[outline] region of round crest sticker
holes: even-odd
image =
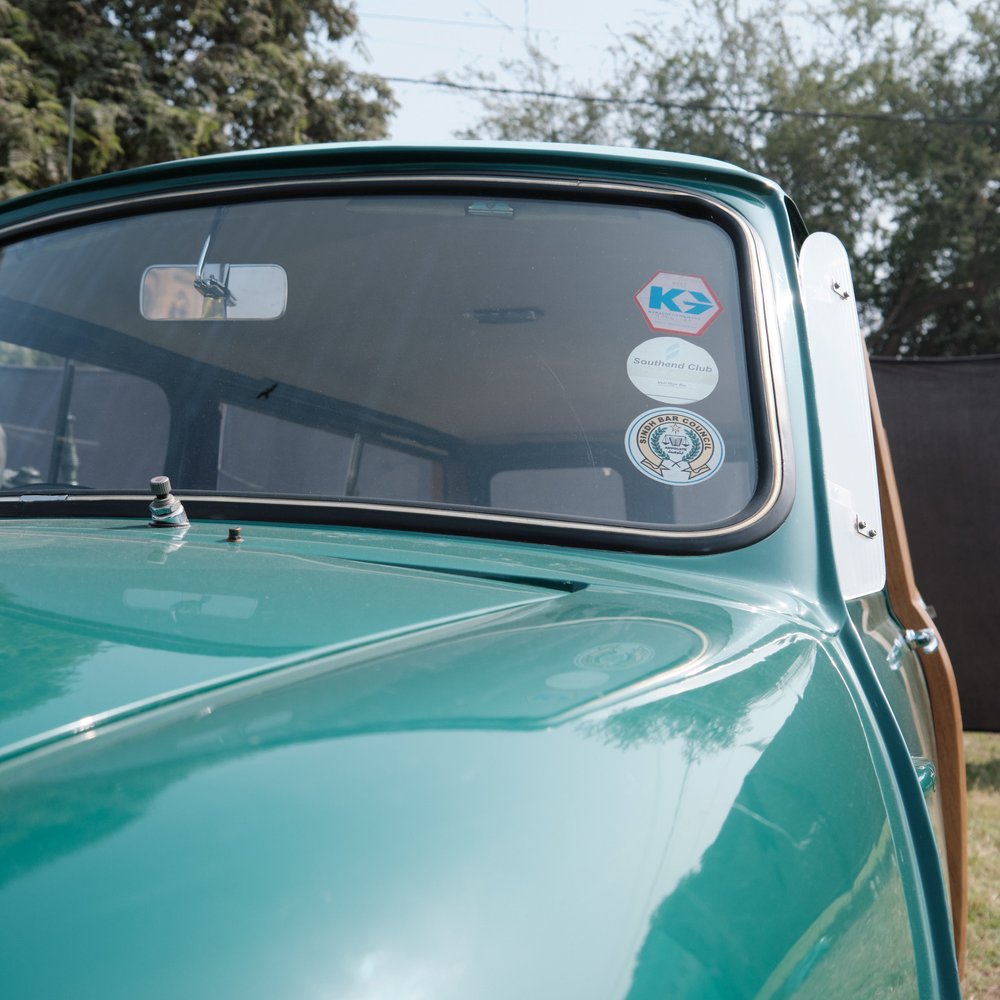
[[[676,407],[650,410],[636,417],[629,426],[625,439],[626,450],[629,458],[640,472],[652,479],[672,485],[692,485],[708,480],[721,466],[724,459],[724,444],[720,433],[710,422],[690,411]]]
[[[646,395],[662,403],[680,405],[699,401],[712,393],[719,382],[719,368],[708,351],[690,342],[673,337],[657,337],[643,342],[631,352],[627,365],[627,374],[634,386]]]

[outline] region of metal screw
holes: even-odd
[[[150,490],[157,499],[163,499],[170,495],[171,489],[171,484],[168,476],[157,476],[150,479]]]
[[[874,539],[878,534],[876,530],[872,528],[869,528],[867,522],[859,517],[856,520],[856,530],[864,536],[870,539]]]
[[[228,530],[228,535],[226,541],[230,543],[239,543],[243,541],[240,527],[233,527]]]
[[[912,648],[929,654],[937,651],[939,645],[939,641],[936,633],[933,628],[916,630],[910,629],[905,630],[903,637],[904,641]]]

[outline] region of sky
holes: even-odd
[[[611,4],[586,4],[576,0],[420,0],[355,0],[361,38],[370,58],[366,60],[358,52],[346,56],[353,66],[389,78],[433,79],[443,73],[460,82],[468,70],[501,72],[501,62],[523,56],[528,38],[562,68],[564,79],[596,83],[610,76],[612,66],[610,52],[616,40],[638,26],[677,21],[682,5],[674,0],[624,0]],[[472,126],[482,114],[477,97],[426,85],[395,82],[391,84],[400,107],[390,126],[390,138],[403,142],[426,142],[454,138],[457,131]],[[508,85],[517,83],[508,76],[501,80]]]

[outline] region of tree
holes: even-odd
[[[558,68],[534,50],[516,69],[522,92],[492,94],[484,100],[485,117],[469,135],[608,143],[694,152],[735,162],[776,179],[801,205],[810,228],[836,232],[852,252],[858,296],[872,352],[891,355],[957,355],[1000,351],[1000,42],[1000,3],[988,0],[961,15],[945,0],[834,0],[832,7],[793,21],[783,4],[768,0],[744,14],[737,0],[718,0],[676,30],[637,31],[620,49],[617,79],[595,93],[560,82]]]
[[[384,80],[354,72],[328,52],[358,27],[350,5],[332,0],[97,0],[0,0],[0,194],[6,197],[65,179],[69,102],[74,102],[73,177],[181,157],[247,147],[383,137],[394,102]]]

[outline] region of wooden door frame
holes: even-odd
[[[956,953],[960,976],[964,971],[968,906],[967,837],[967,808],[963,734],[958,692],[951,660],[939,635],[937,650],[918,652],[927,686],[934,727],[937,771],[943,818],[947,867]],[[886,433],[882,421],[871,369],[865,356],[878,471],[883,534],[886,562],[888,600],[893,613],[904,629],[931,629],[937,634],[915,581],[899,495]]]

